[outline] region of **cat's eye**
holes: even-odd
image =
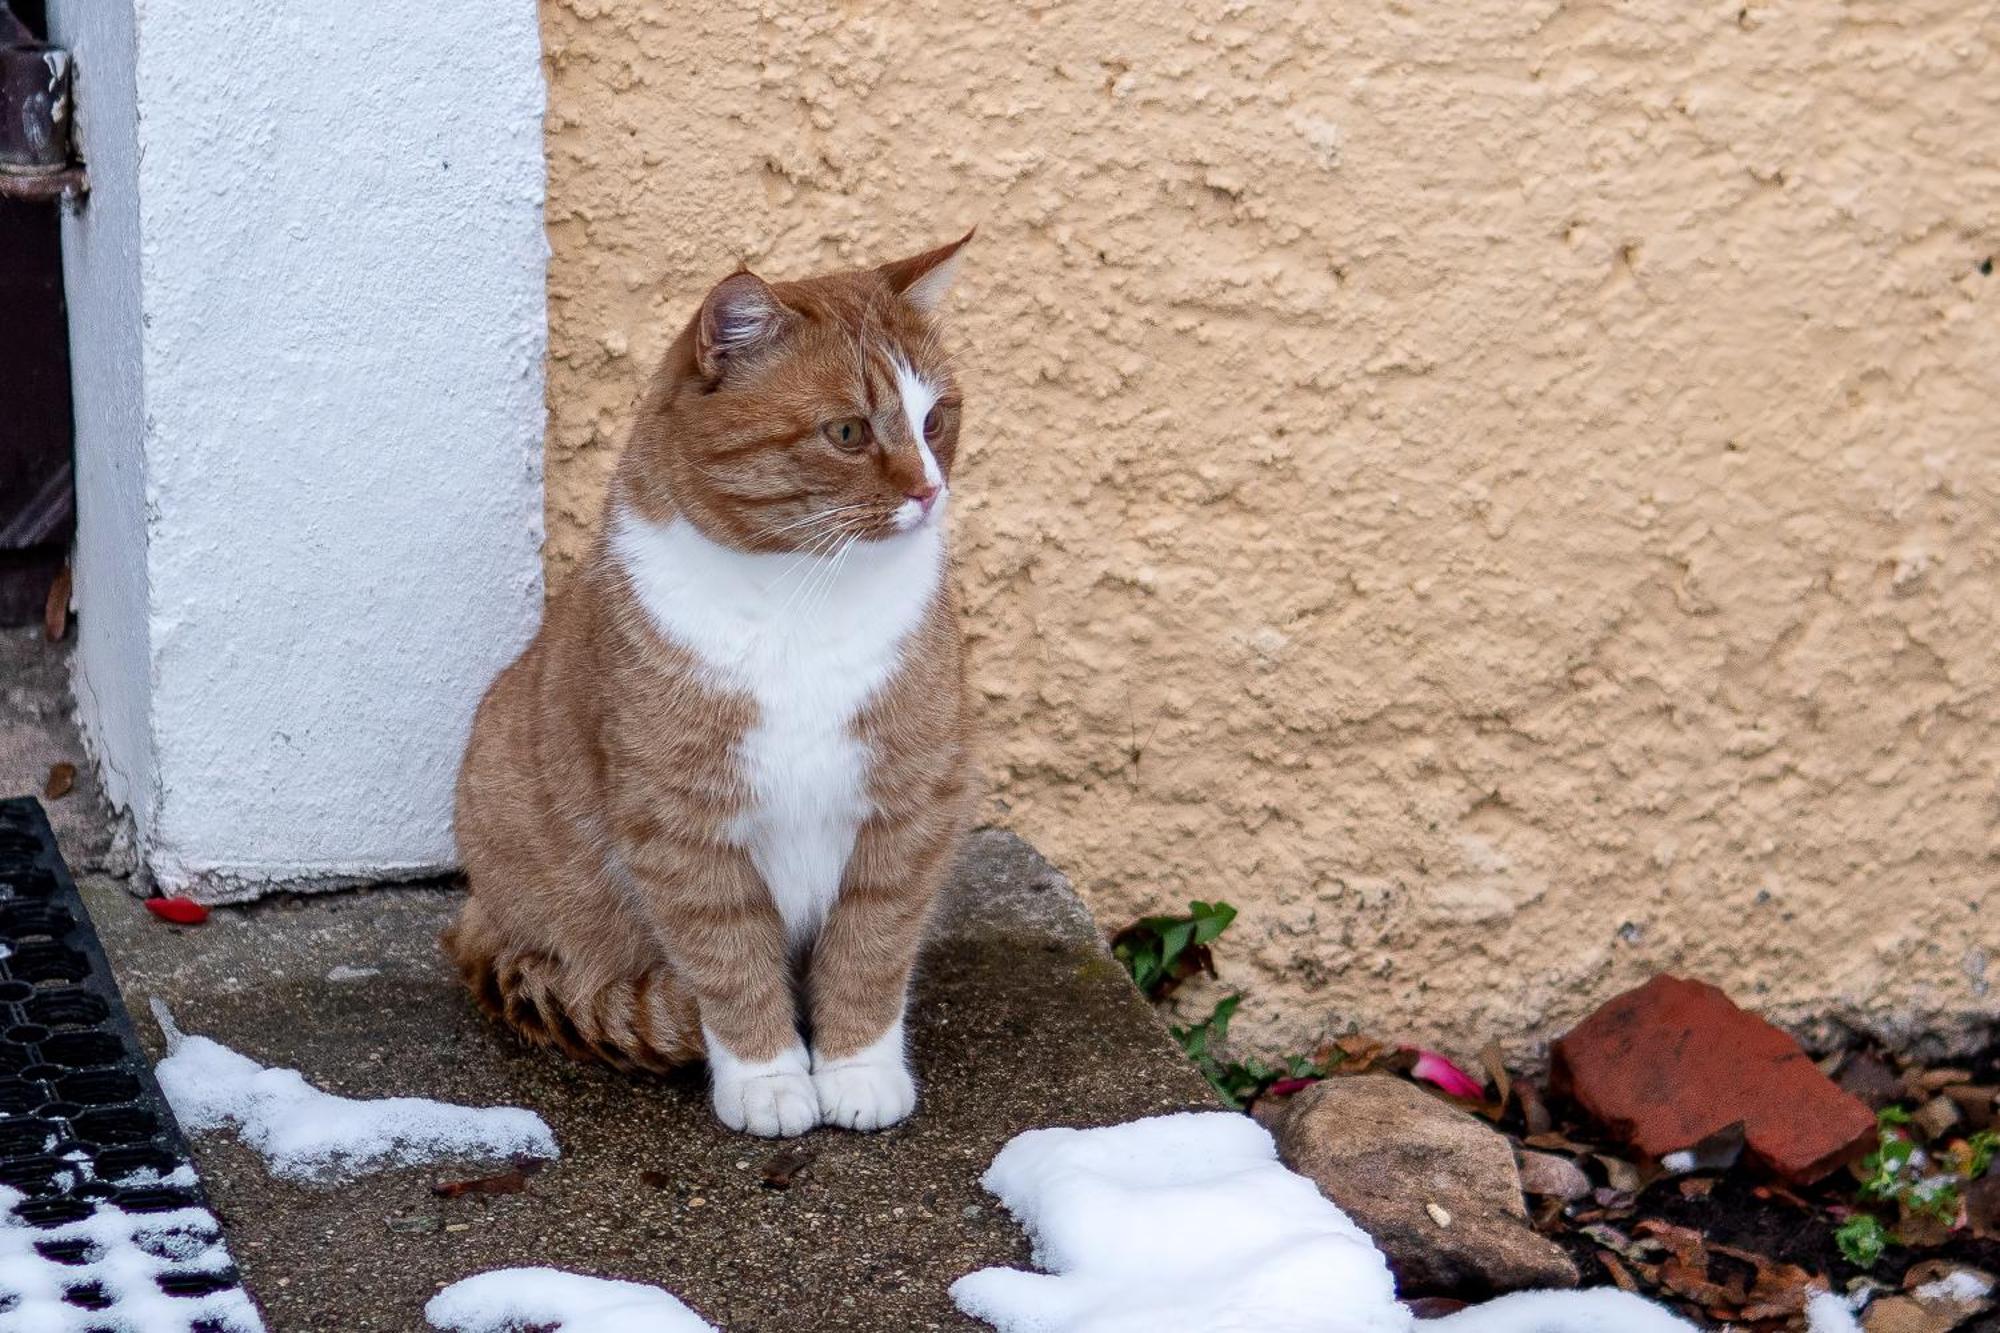
[[[934,404],[927,413],[923,421],[923,432],[926,440],[936,440],[942,431],[944,421],[942,409]]]
[[[856,417],[843,419],[828,423],[821,428],[826,439],[837,448],[851,452],[857,452],[867,446],[871,437],[870,427],[865,419]]]

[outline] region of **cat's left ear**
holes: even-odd
[[[925,314],[937,313],[957,274],[963,249],[974,236],[975,228],[958,240],[914,256],[882,265],[878,270],[892,289]]]

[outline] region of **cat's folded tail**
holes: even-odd
[[[664,1071],[700,1059],[704,1054],[695,1000],[665,966],[638,975],[603,977],[539,951],[510,946],[475,897],[466,901],[457,920],[445,931],[441,941],[481,1008],[528,1041],[561,1051],[581,1061],[605,1063],[624,1070]]]

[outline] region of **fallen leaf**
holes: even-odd
[[[1749,1293],[1739,1282],[1721,1283],[1712,1279],[1709,1273],[1709,1256],[1705,1239],[1697,1231],[1650,1219],[1639,1224],[1635,1230],[1658,1241],[1666,1247],[1669,1256],[1660,1267],[1661,1282],[1670,1290],[1706,1308],[1741,1306]]]
[[[144,907],[157,917],[171,923],[185,925],[196,925],[208,920],[209,909],[187,897],[158,897],[144,900]]]
[[[1712,1243],[1708,1248],[1711,1254],[1720,1254],[1751,1266],[1755,1274],[1753,1284],[1739,1313],[1742,1319],[1753,1321],[1783,1318],[1803,1312],[1813,1292],[1823,1285],[1819,1278],[1798,1266],[1776,1261],[1754,1252]]]
[[[1553,1131],[1553,1119],[1537,1087],[1531,1082],[1524,1080],[1514,1083],[1515,1093],[1521,1107],[1525,1129],[1530,1136],[1545,1136]]]
[[[1804,1211],[1816,1211],[1815,1206],[1809,1201],[1790,1189],[1774,1182],[1767,1182],[1753,1187],[1753,1196],[1761,1200],[1778,1199]]]
[[[1561,1134],[1552,1132],[1531,1135],[1523,1139],[1522,1143],[1526,1146],[1539,1149],[1564,1151],[1580,1158],[1594,1155],[1595,1149],[1570,1139]]]
[[[65,637],[68,625],[69,604],[72,584],[72,575],[69,567],[66,563],[52,581],[45,602],[43,627],[46,641],[59,642]]]
[[[1902,1076],[1904,1087],[1912,1099],[1926,1098],[1945,1086],[1972,1081],[1974,1075],[1972,1070],[1955,1067],[1942,1067],[1934,1069],[1906,1069]]]
[[[1635,1264],[1643,1263],[1651,1253],[1665,1248],[1656,1240],[1650,1239],[1635,1240],[1613,1227],[1599,1223],[1579,1227],[1578,1231],[1601,1247],[1613,1251],[1623,1258]]]
[[[1335,1039],[1333,1046],[1349,1061],[1368,1064],[1379,1058],[1384,1049],[1383,1044],[1360,1034],[1350,1034]]]
[[[1712,1192],[1717,1182],[1714,1177],[1696,1177],[1683,1179],[1678,1182],[1679,1191],[1683,1197],[1691,1200],[1707,1198]]]
[[[67,795],[74,787],[77,770],[73,763],[62,761],[50,766],[43,792],[44,800],[58,800]]]
[[[817,1150],[803,1145],[794,1145],[778,1151],[764,1164],[761,1174],[761,1185],[776,1190],[789,1190],[801,1175],[807,1172],[817,1156]]]
[[[1600,1250],[1597,1256],[1616,1286],[1623,1291],[1636,1294],[1640,1293],[1640,1286],[1622,1261],[1608,1250]]]
[[[454,1198],[469,1194],[510,1194],[521,1193],[526,1189],[528,1173],[518,1167],[498,1175],[467,1179],[435,1182],[431,1191],[439,1197]]]
[[[1503,1112],[1512,1098],[1512,1081],[1504,1063],[1502,1051],[1497,1041],[1491,1041],[1481,1051],[1481,1062],[1491,1084],[1496,1088],[1499,1105]]]

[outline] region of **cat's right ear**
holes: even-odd
[[[706,296],[696,322],[695,355],[698,370],[705,378],[718,379],[731,359],[738,359],[771,343],[782,333],[790,314],[767,283],[745,269],[724,279]]]

